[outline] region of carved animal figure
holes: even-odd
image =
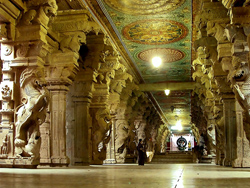
[[[78,32],[73,35],[70,35],[63,38],[60,43],[60,50],[62,50],[64,52],[68,51],[72,51],[78,53],[80,49],[80,46],[82,43],[86,43],[86,35],[82,32]]]
[[[125,120],[118,120],[116,123],[117,127],[116,128],[115,145],[116,149],[117,162],[120,163],[124,162],[126,154],[126,140],[128,139],[129,131],[129,126],[127,121]]]
[[[225,26],[222,25],[218,23],[213,23],[215,22],[208,21],[207,26],[207,32],[208,36],[214,36],[218,43],[222,43],[226,41],[227,39],[227,37],[225,35]]]
[[[92,136],[93,140],[93,159],[94,163],[98,163],[103,161],[106,157],[106,143],[107,145],[110,139],[112,123],[111,121],[111,117],[107,109],[98,109],[96,113],[95,114],[95,120],[93,123],[93,132]]]
[[[26,12],[22,17],[19,24],[22,25],[31,25],[33,20],[35,17],[37,12],[34,10],[30,10]]]
[[[39,130],[39,126],[45,121],[46,115],[46,109],[49,102],[49,95],[48,91],[45,86],[46,81],[43,78],[43,74],[42,69],[37,68],[26,68],[22,73],[20,79],[20,85],[22,89],[23,98],[22,99],[22,104],[16,108],[17,120],[15,124],[16,128],[15,142],[15,152],[16,156],[21,157],[31,157],[35,160],[39,160],[40,142],[41,142]]]

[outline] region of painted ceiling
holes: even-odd
[[[135,64],[145,83],[152,83],[177,82],[191,82],[191,44],[192,22],[192,0],[97,0],[98,3],[105,15],[108,19],[134,64]],[[182,120],[182,124],[187,126],[190,121],[190,115],[191,91],[171,91],[170,95],[166,96],[163,91],[151,91],[151,93],[161,108],[170,125],[175,125],[177,119]],[[159,68],[155,68],[152,66],[151,59],[156,56],[160,56],[163,60],[162,64]]]

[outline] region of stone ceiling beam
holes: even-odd
[[[164,91],[165,89],[174,90],[193,90],[195,87],[196,82],[167,82],[165,83],[161,83],[145,84],[141,84],[139,85],[139,89],[142,91]]]

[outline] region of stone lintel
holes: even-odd
[[[232,16],[233,14],[231,21],[232,24],[249,24],[250,22],[250,8],[249,6],[247,7],[232,7],[231,12]]]
[[[42,41],[45,43],[47,43],[46,39],[47,33],[47,29],[45,28],[41,25],[28,25],[30,26],[24,25],[26,26],[21,26],[17,27],[16,41],[33,41],[37,40]]]
[[[20,14],[20,10],[14,5],[13,4],[11,1],[7,0],[2,0],[0,6],[1,18],[5,21],[12,22],[10,23],[14,24],[16,19],[17,19]]]
[[[23,67],[28,66],[26,67],[40,66],[40,67],[44,66],[45,63],[41,57],[37,56],[33,56],[29,57],[17,58],[11,61],[10,67]]]
[[[173,90],[193,90],[195,87],[196,83],[194,82],[177,82],[169,83],[171,82],[167,82],[165,83],[161,83],[145,84],[140,84],[139,86],[139,90],[144,91],[162,91],[166,89]]]
[[[86,14],[85,11],[76,11],[72,10],[74,11],[64,11],[57,15],[55,21],[52,26],[54,31],[61,32],[71,32],[80,31],[89,32],[93,30],[95,31],[99,31],[101,30],[99,25],[93,21],[89,21],[89,15]]]
[[[51,85],[47,86],[47,89],[51,91],[63,91],[61,90],[68,92],[69,90],[69,88],[68,87],[64,85],[59,85],[61,84],[58,80],[58,84],[57,86],[55,82],[54,84],[56,85]],[[48,81],[49,83],[52,81]]]
[[[230,100],[235,99],[235,94],[231,92],[232,93],[221,93],[221,97],[223,101],[226,100]]]

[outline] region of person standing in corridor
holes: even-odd
[[[139,143],[137,147],[138,153],[138,165],[144,165],[145,155],[145,150],[142,139],[139,139]]]

